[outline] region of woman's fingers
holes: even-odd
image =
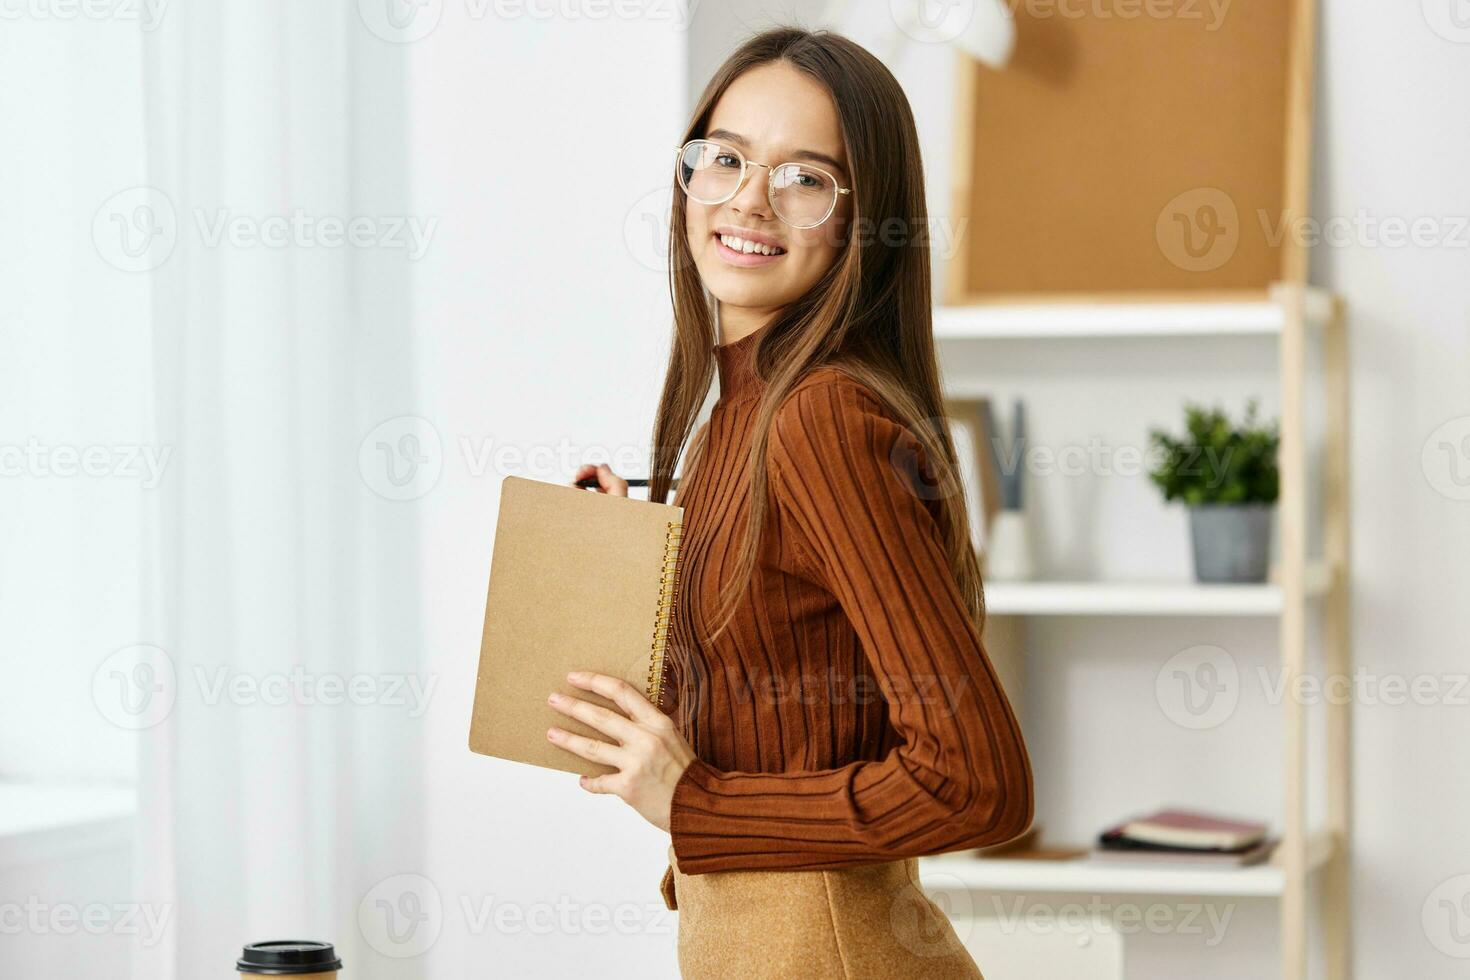
[[[696,755],[669,717],[648,701],[638,686],[615,676],[586,671],[569,672],[566,679],[575,686],[602,695],[628,716],[624,717],[600,705],[572,696],[550,697],[553,707],[621,740],[619,744],[611,744],[554,728],[548,731],[548,739],[578,755],[617,770],[593,776],[582,776],[578,783],[589,792],[616,794],[655,826],[669,833],[673,790]]]
[[[628,486],[627,481],[617,476],[607,464],[589,464],[579,466],[571,482],[574,486],[579,481],[588,477],[596,477],[599,484],[598,492],[624,497],[628,496]]]
[[[580,785],[589,792],[604,794],[618,794],[619,790],[613,786],[609,774],[594,776],[581,776]]]
[[[568,681],[578,687],[596,692],[614,703],[633,721],[646,727],[667,722],[667,716],[649,702],[642,692],[621,678],[593,672],[578,671],[567,674]]]
[[[626,751],[619,746],[597,740],[554,727],[548,730],[548,739],[554,743],[585,759],[616,768],[620,770],[626,765]]]
[[[555,709],[592,727],[620,743],[626,744],[640,730],[638,726],[622,715],[594,703],[574,697],[552,692],[547,701]]]
[[[617,496],[628,497],[628,482],[616,475],[607,464],[597,464],[596,474],[603,492]]]

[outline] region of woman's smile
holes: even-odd
[[[771,236],[729,226],[721,226],[712,233],[717,255],[728,264],[743,267],[753,267],[773,264],[787,253]]]

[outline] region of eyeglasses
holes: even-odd
[[[835,208],[839,195],[849,194],[852,188],[839,186],[836,178],[825,169],[804,163],[784,163],[776,166],[748,161],[737,148],[710,140],[696,139],[676,148],[677,158],[676,171],[679,184],[690,199],[705,205],[722,204],[732,199],[744,185],[748,167],[759,166],[767,169],[767,195],[774,213],[785,223],[796,228],[813,228],[825,222]]]

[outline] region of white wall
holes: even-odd
[[[1357,662],[1375,676],[1427,677],[1447,697],[1464,674],[1470,534],[1470,428],[1470,232],[1458,227],[1470,212],[1464,166],[1470,151],[1462,98],[1470,88],[1470,31],[1449,17],[1455,0],[1424,0],[1423,4],[1323,3],[1314,207],[1316,218],[1431,218],[1449,244],[1391,247],[1369,237],[1313,250],[1314,281],[1344,293],[1351,307],[1354,626]],[[1152,691],[1159,666],[1175,652],[1202,642],[1226,647],[1247,677],[1275,676],[1274,626],[1264,622],[1173,621],[1162,623],[1079,619],[1034,626],[1026,724],[1038,776],[1038,819],[1054,840],[1083,842],[1106,821],[1157,803],[1178,802],[1279,814],[1279,711],[1262,683],[1243,684],[1241,702],[1227,723],[1210,732],[1185,732],[1162,717]],[[1358,976],[1451,977],[1470,946],[1448,940],[1451,911],[1470,890],[1470,792],[1462,778],[1470,717],[1463,704],[1393,705],[1377,702],[1356,707],[1354,929]],[[948,346],[945,371],[964,387],[1027,397],[1035,445],[1142,446],[1151,423],[1177,428],[1182,397],[1208,395],[1237,408],[1248,394],[1261,393],[1267,412],[1273,350],[1267,341],[1182,346],[1177,343]],[[1094,474],[1032,482],[1041,562],[1051,575],[1187,576],[1187,529],[1179,509],[1162,507],[1144,477]],[[1275,975],[1275,903],[1234,902],[1224,943],[1207,947],[1198,935],[1147,936],[1129,944],[1131,980],[1176,976],[1181,962],[1199,979]],[[916,43],[890,64],[908,92],[919,125],[933,220],[945,221],[951,167],[952,61],[947,51]],[[746,0],[700,11],[693,28],[690,86],[695,93],[742,34],[774,22],[814,23],[824,5],[813,0]],[[885,34],[880,4],[865,25],[850,24],[852,36],[871,45]],[[1453,444],[1421,461],[1424,444],[1434,436]],[[1044,909],[1080,896],[1031,896]]]
[[[1361,210],[1379,220],[1428,218],[1458,244],[1424,247],[1364,243],[1315,251],[1317,279],[1345,293],[1352,308],[1355,633],[1357,662],[1381,675],[1421,676],[1448,689],[1467,673],[1466,636],[1470,634],[1470,504],[1466,475],[1470,468],[1470,332],[1470,200],[1465,165],[1470,149],[1463,95],[1470,90],[1470,28],[1451,29],[1451,10],[1465,23],[1465,5],[1451,0],[1426,0],[1414,4],[1324,4],[1318,137],[1316,212],[1353,219]],[[1446,942],[1451,920],[1466,934],[1470,865],[1470,784],[1463,778],[1470,737],[1470,708],[1462,691],[1455,703],[1362,705],[1357,712],[1355,756],[1356,810],[1354,901],[1359,976],[1462,976],[1470,944]],[[1426,466],[1425,445],[1446,422],[1458,427],[1435,435]],[[1447,435],[1454,441],[1453,453],[1438,446]]]
[[[0,692],[0,779],[126,780],[134,774],[134,735],[110,725],[92,702],[92,674],[114,650],[141,642],[140,515],[168,472],[172,450],[148,439],[148,280],[108,265],[94,238],[94,214],[112,195],[144,182],[143,96],[139,85],[119,84],[120,78],[141,81],[142,44],[137,24],[39,17],[7,19],[0,33],[0,133],[4,133],[4,193],[0,195],[0,440],[0,657],[6,680]],[[158,460],[158,476],[143,463]],[[90,474],[79,463],[91,456]]]
[[[463,5],[445,4],[443,23],[411,53],[411,101],[414,211],[441,218],[433,250],[418,266],[413,313],[421,341],[424,403],[402,409],[432,420],[442,442],[443,473],[435,489],[411,505],[423,509],[428,544],[424,580],[430,671],[443,679],[425,731],[429,866],[424,870],[444,902],[444,933],[425,956],[430,975],[571,976],[595,966],[600,976],[674,977],[674,922],[657,893],[668,839],[614,797],[588,795],[571,777],[470,755],[466,743],[500,481],[507,474],[566,481],[584,453],[621,457],[620,472],[642,473],[670,327],[666,282],[656,268],[657,203],[668,199],[672,150],[685,111],[683,34],[661,15],[675,5],[651,4],[642,18],[475,19]]]
[[[0,668],[0,908],[5,920],[0,947],[0,972],[7,976],[127,978],[135,942],[122,926],[135,910],[128,822],[117,819],[98,835],[88,819],[91,792],[115,797],[134,776],[136,733],[113,726],[93,701],[93,673],[116,650],[142,641],[141,518],[172,465],[172,451],[149,440],[148,280],[109,266],[94,234],[94,215],[109,197],[145,180],[142,89],[118,81],[141,78],[142,42],[136,23],[8,16],[0,33],[0,128],[4,141],[0,233]],[[71,832],[47,833],[48,791],[85,801],[65,816]],[[66,916],[94,916],[88,928]]]

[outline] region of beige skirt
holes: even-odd
[[[733,871],[686,875],[678,870],[672,845],[668,848],[669,866],[660,887],[667,907],[678,910],[678,960],[683,980],[813,977],[876,980],[917,978],[983,980],[982,974],[942,910],[924,892],[918,880],[916,858],[831,870],[781,871]]]

